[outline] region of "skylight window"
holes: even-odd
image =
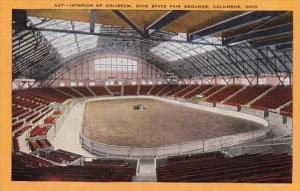
[[[62,57],[67,57],[81,52],[90,49],[97,47],[98,36],[93,35],[73,34],[58,32],[43,31],[41,32],[48,41],[55,47]],[[86,32],[90,32],[90,24],[82,22],[75,22],[60,20],[54,20],[48,21],[42,18],[33,17],[29,17],[30,21],[39,28],[53,29],[70,30]],[[101,28],[101,24],[96,24],[95,29],[95,33],[99,33]]]
[[[125,58],[115,58],[111,57],[107,58],[95,59],[95,70],[98,71],[103,71],[101,72],[109,71],[122,72],[126,71],[137,72],[138,68],[138,65],[136,60],[129,59]]]
[[[151,49],[150,50],[150,51],[164,59],[170,61],[174,61],[192,56],[216,49],[215,47],[211,45],[193,44],[189,43],[171,42],[165,42],[161,43],[157,46]],[[221,39],[217,37],[208,37],[201,39],[197,40],[197,42],[210,43],[220,43]],[[173,37],[172,36],[172,40],[176,40],[187,41],[187,38],[185,33],[179,33],[179,34]]]

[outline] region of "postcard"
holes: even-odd
[[[0,190],[178,190],[300,190],[300,152],[299,88],[300,78],[299,33],[300,6],[299,1],[283,1],[279,0],[259,1],[252,0],[246,1],[231,0],[215,1],[131,1],[109,0],[95,1],[64,1],[6,0],[1,2],[0,20],[1,41],[1,89],[1,169]]]

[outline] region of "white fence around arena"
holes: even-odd
[[[234,111],[230,111],[218,108],[214,108],[200,105],[157,97],[149,96],[125,96],[123,97],[111,97],[95,98],[89,99],[84,101],[84,104],[89,101],[102,100],[116,99],[139,98],[151,98],[159,100],[178,104],[182,104],[186,106],[199,109],[217,113],[228,116],[237,117],[245,119],[256,122],[261,124],[265,127],[258,130],[254,130],[247,132],[226,136],[218,137],[210,139],[201,140],[177,144],[166,145],[154,147],[134,147],[124,146],[110,145],[93,141],[84,136],[82,132],[83,124],[81,124],[80,137],[80,142],[83,148],[87,150],[91,153],[99,156],[110,157],[117,157],[140,158],[158,158],[162,157],[186,154],[204,152],[208,152],[217,150],[221,150],[225,148],[241,144],[266,139],[266,134],[270,131],[269,124],[267,121],[259,117],[243,113],[239,113]]]

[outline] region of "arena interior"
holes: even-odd
[[[257,11],[251,12],[229,11],[137,11],[112,10],[14,10],[12,26],[12,89],[12,181],[72,181],[95,182],[196,182],[259,183],[292,183],[292,75],[293,18],[291,12],[277,11]]]

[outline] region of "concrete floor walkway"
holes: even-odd
[[[156,172],[156,168],[155,161],[154,159],[141,159],[139,163],[139,169],[137,174],[133,179],[134,182],[157,182]]]
[[[88,152],[82,148],[80,142],[79,138],[79,134],[83,118],[84,108],[84,103],[80,101],[81,102],[74,103],[76,104],[72,107],[70,112],[66,117],[61,127],[51,142],[55,149],[62,149],[82,155],[88,157],[95,157],[95,155],[93,155]]]

